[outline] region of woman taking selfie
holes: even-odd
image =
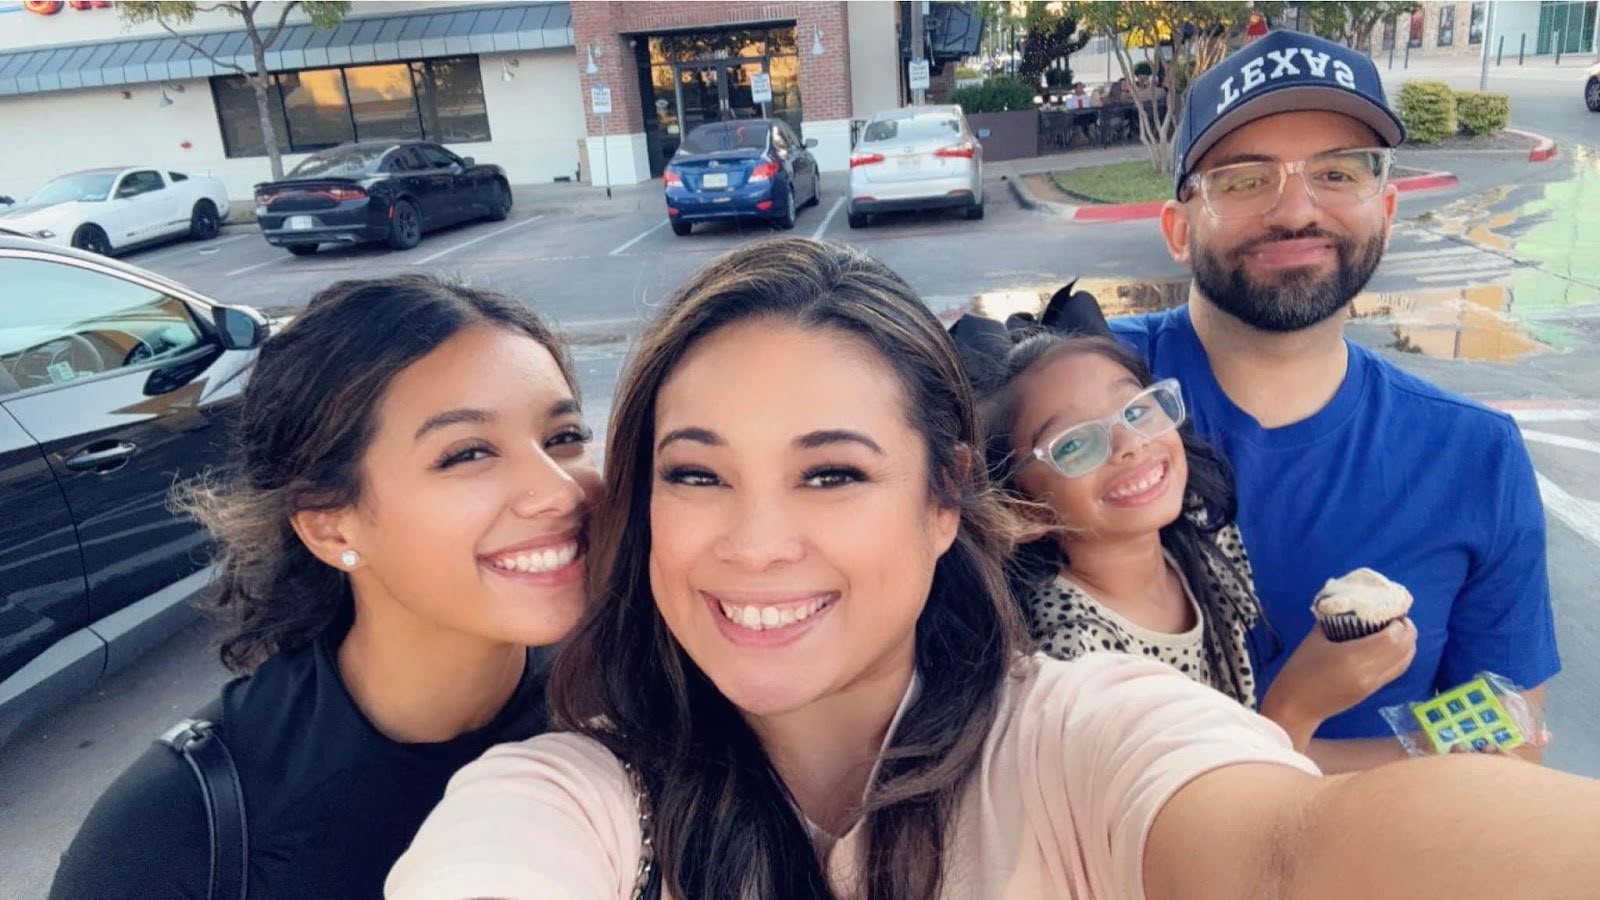
[[[608,444],[607,502],[592,527],[593,606],[552,672],[553,715],[564,732],[494,749],[459,774],[387,881],[389,898],[894,898],[1176,898],[1433,896],[1434,889],[1545,897],[1542,864],[1558,860],[1564,877],[1591,884],[1600,874],[1588,839],[1600,825],[1600,786],[1500,759],[1466,758],[1400,765],[1343,780],[1322,779],[1271,722],[1161,664],[1107,653],[1069,663],[1022,654],[1022,626],[1003,582],[1004,521],[978,458],[976,412],[952,342],[908,286],[882,265],[851,249],[791,238],[736,249],[691,278],[668,303],[623,375]],[[1492,853],[1464,853],[1491,827],[1499,838]],[[1419,865],[1424,849],[1450,864]]]
[[[545,730],[545,656],[527,649],[556,643],[577,623],[586,600],[583,569],[586,511],[600,485],[565,348],[533,313],[512,298],[416,276],[338,283],[314,298],[301,316],[264,345],[243,398],[233,469],[214,484],[190,487],[184,501],[222,543],[221,588],[210,609],[223,623],[222,661],[241,674],[205,712],[237,766],[248,851],[248,895],[255,898],[371,898],[454,771],[496,742],[526,738]],[[51,895],[58,899],[206,897],[229,872],[213,873],[205,794],[179,752],[157,743],[100,798],[64,858]]]
[[[1225,458],[1188,428],[1180,385],[1174,380],[1155,382],[1141,359],[1113,339],[1092,297],[1067,288],[1054,297],[1039,318],[1000,323],[966,316],[950,330],[981,399],[990,475],[1015,498],[1019,517],[1033,526],[1011,561],[1012,584],[1037,647],[1052,657],[1069,660],[1093,651],[1117,651],[1159,660],[1255,709],[1258,693],[1248,644],[1263,615],[1239,531],[1231,472]],[[1376,634],[1336,643],[1316,629],[1300,644],[1261,702],[1261,711],[1288,731],[1298,750],[1308,753],[1326,772],[1341,768],[1338,747],[1311,737],[1323,720],[1356,704],[1403,672],[1414,656],[1416,631],[1409,619],[1400,618]],[[1269,628],[1259,629],[1257,656],[1284,652]],[[1395,741],[1394,758],[1405,754]]]

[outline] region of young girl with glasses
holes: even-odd
[[[1143,361],[1112,338],[1091,297],[1068,290],[1055,297],[1038,326],[1015,322],[1006,342],[975,354],[974,341],[955,334],[982,393],[991,475],[1011,490],[1032,529],[1012,559],[1012,580],[1036,644],[1055,658],[1072,659],[1094,651],[1118,651],[1161,661],[1253,708],[1259,707],[1250,646],[1253,635],[1264,636],[1258,654],[1283,652],[1270,628],[1255,628],[1262,615],[1235,515],[1236,503],[1229,466],[1221,454],[1188,429],[1180,384],[1172,378],[1155,383]],[[1322,721],[1360,701],[1404,671],[1415,652],[1415,625],[1405,618],[1369,638],[1337,644],[1313,630],[1259,703],[1261,711],[1288,730],[1298,749],[1318,758],[1311,736]]]

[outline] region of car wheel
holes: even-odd
[[[966,209],[965,214],[966,219],[971,220],[980,220],[984,218],[984,205],[982,201]]]
[[[794,193],[794,186],[791,182],[788,188],[784,214],[776,222],[777,227],[784,230],[789,230],[795,227],[797,215],[797,210]]]
[[[1600,112],[1600,78],[1591,78],[1588,82],[1585,89],[1585,98],[1587,107],[1591,111]]]
[[[298,243],[286,245],[286,249],[293,254],[297,256],[308,256],[316,253],[319,245],[315,243]]]
[[[71,242],[73,247],[93,253],[109,256],[113,250],[106,234],[100,227],[92,224],[81,225],[75,232]]]
[[[413,248],[420,242],[421,236],[420,216],[416,207],[409,201],[401,200],[394,203],[390,223],[390,229],[387,241],[390,248],[402,250]]]
[[[495,184],[494,195],[490,205],[490,210],[487,217],[490,221],[502,221],[508,217],[513,204],[513,198],[509,186],[503,181],[496,180]]]
[[[866,228],[868,224],[868,214],[850,212],[846,214],[849,228],[854,229]]]
[[[213,202],[207,199],[203,199],[195,204],[191,215],[190,238],[196,240],[209,240],[215,238],[220,231],[221,223],[217,208]]]
[[[690,235],[692,230],[692,223],[679,221],[670,221],[671,228],[675,235],[682,237]]]

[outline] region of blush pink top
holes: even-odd
[[[1296,753],[1277,725],[1163,664],[1119,654],[1091,653],[1068,663],[1037,655],[1022,661],[1006,683],[997,717],[948,833],[943,897],[1003,900],[1143,898],[1143,847],[1154,818],[1174,793],[1199,774],[1238,763],[1270,763],[1319,774],[1312,761]],[[618,760],[598,743],[572,733],[554,733],[492,749],[453,778],[443,799],[388,876],[385,895],[392,900],[457,900],[463,898],[631,898],[642,848],[635,794]],[[866,843],[859,825],[834,842],[819,841],[819,851],[839,897],[854,897],[858,859]]]

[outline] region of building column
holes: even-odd
[[[845,2],[799,3],[796,12],[796,43],[800,59],[799,71],[804,138],[817,140],[818,144],[812,151],[822,171],[844,171],[849,167],[852,102],[848,14]],[[898,47],[890,46],[884,51],[898,53]],[[823,53],[813,54],[819,43]]]
[[[620,33],[625,3],[609,0],[605,2],[577,2],[570,5],[587,135],[586,142],[589,182],[595,186],[637,184],[651,179],[644,127],[637,61],[627,39]],[[602,118],[593,112],[591,87],[608,86],[611,92],[612,111],[602,128]],[[588,72],[591,57],[598,71],[594,75]]]

